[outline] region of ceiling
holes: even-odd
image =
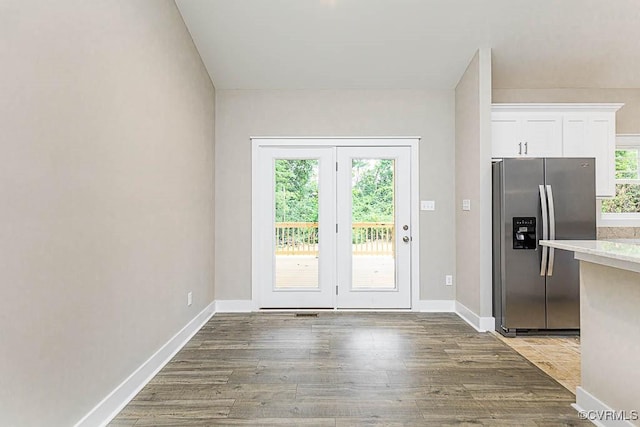
[[[175,0],[216,87],[220,89],[347,89],[354,88],[415,89],[454,88],[478,47],[492,47],[494,87],[501,88],[640,88],[640,0],[238,0]]]

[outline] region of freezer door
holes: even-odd
[[[550,228],[555,224],[555,237],[550,235],[550,239],[563,240],[571,240],[596,239],[595,158],[563,158],[554,159],[548,158],[545,164],[545,185],[551,188],[554,218],[550,218]],[[547,329],[578,329],[580,325],[579,292],[579,264],[570,251],[556,250],[549,254],[550,259],[546,281]]]
[[[504,329],[545,329],[545,277],[540,275],[541,264],[541,251],[537,241],[541,238],[542,228],[541,206],[539,188],[544,182],[544,159],[507,159],[503,160],[502,183],[502,207],[504,226],[504,237],[501,247],[503,254],[503,284],[502,282]],[[536,218],[536,249],[514,249],[514,218]]]

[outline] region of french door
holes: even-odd
[[[411,280],[410,147],[337,147],[318,147],[260,147],[257,153],[256,206],[256,228],[254,235],[256,274],[253,279],[259,281],[259,308],[411,308]]]
[[[410,308],[411,239],[410,208],[410,147],[339,147],[337,151],[337,187],[336,201],[338,230],[337,235],[337,308]]]

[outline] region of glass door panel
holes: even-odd
[[[319,159],[275,159],[274,176],[275,184],[274,193],[275,205],[274,222],[275,244],[274,250],[275,260],[275,286],[276,290],[291,289],[319,289],[319,276],[318,199],[318,173]]]
[[[354,158],[351,165],[352,173],[352,201],[351,205],[352,217],[352,289],[396,289],[395,266],[395,241],[394,237],[395,211],[395,159],[378,159]]]

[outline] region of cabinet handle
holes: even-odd
[[[519,145],[519,153],[517,154],[522,155],[522,142],[521,142],[517,145]]]
[[[525,155],[529,154],[528,153],[528,142],[525,142],[524,147],[525,145]]]

